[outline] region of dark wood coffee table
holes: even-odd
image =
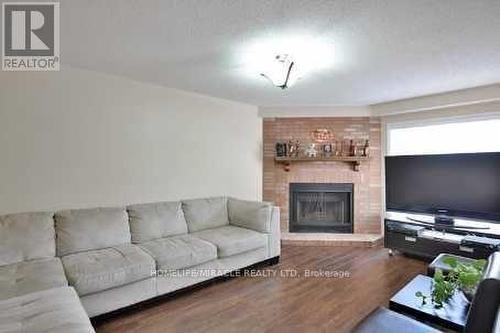
[[[415,293],[420,291],[425,295],[430,296],[432,283],[433,279],[427,276],[422,275],[418,275],[390,299],[389,308],[394,311],[411,316],[420,321],[441,326],[442,327],[457,331],[462,331],[465,325],[469,307],[469,303],[461,291],[457,291],[450,301],[441,308],[437,309],[431,302],[430,297],[427,300],[427,304],[423,305],[421,299],[416,297]]]

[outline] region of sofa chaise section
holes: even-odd
[[[85,311],[75,291],[72,287],[60,287],[27,294],[22,296],[15,297],[0,301],[0,332],[7,333],[33,332],[60,333],[91,333],[95,332]]]
[[[74,287],[81,298],[83,304],[89,315],[93,316],[135,303],[156,296],[156,290],[151,276],[156,267],[154,259],[139,247],[131,243],[131,237],[127,212],[124,208],[103,208],[83,209],[62,211],[55,214],[55,222],[57,237],[57,252],[60,256],[70,285]],[[138,292],[130,292],[131,284],[138,284],[140,287]],[[102,305],[103,295],[107,295],[107,306]],[[121,292],[116,292],[121,288]]]
[[[42,290],[65,286],[69,285],[68,284],[60,258],[44,258],[7,265],[0,266],[0,300]]]
[[[131,244],[121,244],[106,248],[66,255],[62,259],[64,267],[67,273],[68,279],[81,296],[121,286],[151,277],[151,273],[155,268],[155,264],[152,258],[140,248]]]
[[[59,287],[67,286],[67,280],[60,259],[56,257],[54,222],[52,213],[37,212],[35,213],[23,213],[0,216],[0,300],[22,295],[37,291]]]

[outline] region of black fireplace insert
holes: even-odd
[[[290,209],[289,232],[308,232],[353,233],[353,183],[290,183]]]

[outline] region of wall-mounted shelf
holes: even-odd
[[[297,157],[275,157],[275,162],[284,164],[284,170],[288,172],[292,163],[295,162],[344,162],[352,164],[354,171],[359,171],[359,167],[362,162],[369,161],[370,157],[368,156],[340,156],[322,157],[324,156],[318,157],[312,157],[301,156]]]

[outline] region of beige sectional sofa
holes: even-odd
[[[31,213],[0,216],[0,308],[4,316],[0,317],[0,331],[17,332],[16,327],[34,327],[23,331],[34,332],[43,331],[44,326],[31,321],[31,314],[45,314],[36,318],[51,318],[59,312],[58,320],[50,320],[46,330],[52,332],[93,332],[88,316],[93,317],[196,284],[260,262],[280,257],[279,209],[268,203],[238,200],[233,198],[218,197],[214,198],[132,205],[125,207],[66,210],[54,213]],[[52,307],[43,301],[51,299],[57,300]],[[28,309],[22,309],[23,304],[31,304]],[[25,301],[34,297],[37,302]]]

